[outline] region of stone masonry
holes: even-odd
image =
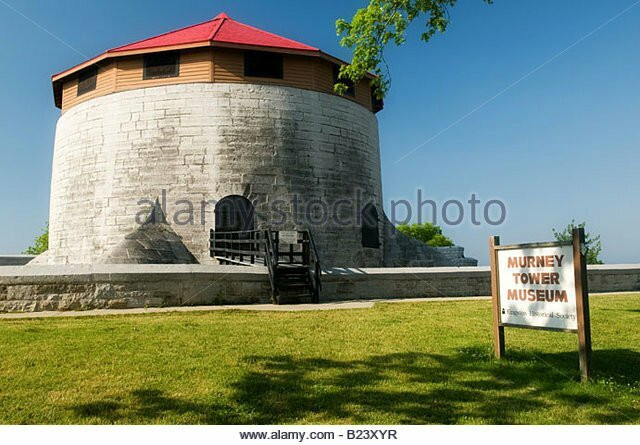
[[[380,162],[377,121],[373,113],[360,105],[335,95],[286,87],[247,84],[193,83],[138,89],[95,98],[73,107],[63,114],[58,123],[55,143],[50,210],[50,246],[46,261],[50,264],[96,264],[140,224],[140,217],[156,199],[161,199],[169,224],[200,263],[209,263],[209,229],[214,228],[214,203],[228,195],[241,195],[256,203],[258,226],[285,229],[309,228],[313,231],[324,265],[349,267],[377,267],[387,265],[466,265],[465,261],[441,255],[424,245],[416,246],[407,254],[393,246],[395,239],[386,239],[385,219],[380,222],[380,249],[362,248],[361,227],[355,206],[371,202],[383,216]],[[352,203],[351,207],[338,204],[345,199]]]
[[[156,202],[146,221],[133,232],[125,236],[124,240],[108,253],[100,262],[104,264],[198,264],[197,260],[186,247],[179,236],[174,232],[168,223],[159,203]]]
[[[265,303],[269,302],[269,280],[266,268],[260,267],[188,265],[67,265],[63,266],[0,267],[0,312],[9,312],[58,310],[117,309],[146,307]],[[412,298],[482,296],[491,295],[489,267],[456,268],[431,268],[334,268],[323,271],[322,302],[345,300],[385,298]],[[606,265],[602,266],[589,266],[589,292],[627,292],[640,291],[640,265]]]

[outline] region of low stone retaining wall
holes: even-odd
[[[491,295],[490,267],[444,267],[442,268],[397,268],[375,269],[329,269],[323,277],[324,288],[323,299],[328,300],[360,299],[365,298],[419,298],[440,297],[485,296]],[[640,291],[640,265],[599,265],[588,267],[589,291],[593,293]]]
[[[387,268],[365,269],[328,269],[323,276],[323,285],[322,300],[338,300],[384,298],[458,297],[463,296],[482,296],[491,294],[490,275],[490,269],[485,267],[447,267],[437,268]]]
[[[27,255],[0,255],[0,266],[20,266],[25,265],[34,259],[35,259],[35,256]]]
[[[108,265],[104,266],[49,266],[9,267],[0,269],[0,312],[26,311],[113,309],[189,305],[235,304],[248,304],[269,301],[269,277],[262,268],[223,266]]]
[[[590,292],[613,292],[636,291],[640,291],[640,264],[633,264],[631,265],[601,265],[588,267],[589,289]]]
[[[98,266],[52,266],[4,267],[0,269],[0,312],[59,310],[79,310],[109,308],[132,308],[165,306],[269,303],[269,279],[265,268],[192,265],[188,266],[144,265],[136,266],[102,265]],[[490,272],[488,267],[458,268],[328,269],[323,276],[322,302],[357,299],[476,296],[490,295]],[[591,292],[640,291],[640,265],[607,265],[589,267],[589,286]]]

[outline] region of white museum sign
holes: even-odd
[[[577,331],[577,321],[575,276],[572,245],[517,249],[511,250],[497,250],[500,304],[500,320],[501,324]]]

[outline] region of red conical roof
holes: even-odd
[[[109,57],[115,57],[122,53],[148,52],[157,49],[179,47],[186,45],[200,46],[215,45],[234,45],[252,47],[260,47],[300,52],[318,55],[323,54],[320,50],[314,47],[249,26],[231,19],[227,14],[221,13],[212,20],[172,31],[126,45],[110,49],[98,56],[55,75],[51,77],[54,81],[85,67]]]
[[[205,42],[214,42],[266,47],[305,51],[318,51],[317,48],[252,27],[233,20],[226,13],[221,13],[212,20],[173,31],[109,50],[108,52],[116,52],[138,50]]]
[[[212,46],[253,49],[268,49],[318,57],[337,64],[347,63],[326,53],[317,48],[232,20],[226,13],[221,13],[213,19],[205,22],[172,31],[126,45],[110,49],[93,58],[52,76],[56,105],[60,107],[62,98],[62,79],[87,67],[101,62],[106,59],[165,50],[172,50]]]

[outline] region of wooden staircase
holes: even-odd
[[[277,304],[319,303],[321,286],[321,269],[319,257],[312,234],[309,230],[295,231],[281,231],[266,230],[260,231],[211,233],[211,256],[217,259],[221,264],[251,266],[266,265],[269,273],[272,301]]]
[[[302,265],[286,264],[279,264],[275,271],[275,285],[277,292],[275,298],[276,304],[296,304],[304,302],[316,303],[314,289],[311,277],[308,268]]]

